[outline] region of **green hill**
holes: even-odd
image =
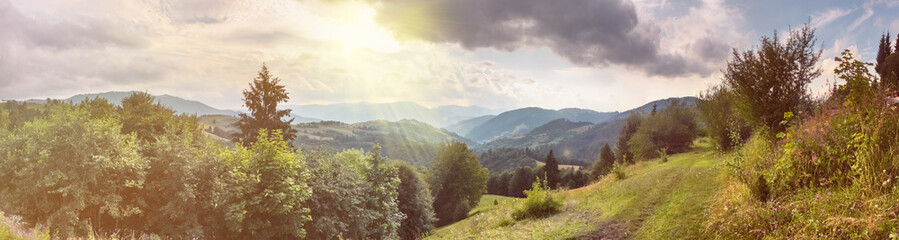
[[[383,154],[393,159],[405,161],[417,166],[430,166],[441,143],[453,140],[464,142],[472,146],[472,142],[454,133],[442,129],[438,129],[427,124],[416,120],[402,120],[394,122],[381,120],[350,124],[334,121],[324,121],[304,123],[293,125],[297,132],[297,138],[293,141],[294,146],[305,149],[313,149],[321,147],[329,151],[339,151],[347,149],[364,149],[369,152],[375,144],[380,144]],[[237,121],[237,117],[222,115],[208,115],[199,117],[199,121],[203,124],[205,131],[225,139],[230,139],[231,135],[239,130],[232,125]]]
[[[718,154],[705,147],[694,152],[672,155],[666,163],[656,160],[640,162],[625,169],[627,177],[623,180],[618,180],[611,174],[600,181],[582,188],[553,193],[557,197],[561,197],[564,204],[560,213],[546,218],[517,221],[512,219],[511,213],[521,199],[500,199],[497,206],[492,205],[495,196],[485,195],[476,209],[472,211],[467,219],[436,230],[427,239],[620,239],[627,238],[650,239],[663,239],[708,238],[703,233],[706,209],[721,186]]]

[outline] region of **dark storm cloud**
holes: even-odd
[[[661,30],[653,23],[640,21],[633,3],[627,0],[569,0],[565,1],[533,0],[383,0],[378,19],[382,24],[399,32],[424,38],[430,41],[456,43],[467,49],[488,48],[510,51],[526,46],[547,46],[556,54],[579,66],[604,66],[610,64],[617,64],[641,69],[649,75],[680,76],[695,74],[705,75],[711,72],[704,63],[675,54],[660,51]]]

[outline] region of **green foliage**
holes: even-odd
[[[143,203],[143,213],[138,216],[133,216],[122,224],[133,225],[132,228],[166,237],[194,237],[215,236],[219,222],[207,222],[219,215],[219,211],[215,209],[215,195],[222,194],[225,190],[214,188],[220,175],[224,175],[224,163],[217,155],[226,149],[212,140],[205,137],[194,116],[177,116],[167,124],[163,134],[154,137],[155,141],[143,144],[140,151],[149,164],[143,189],[139,195]],[[184,211],[184,209],[194,209],[194,211]]]
[[[397,172],[400,183],[398,189],[398,206],[399,210],[405,217],[401,222],[400,226],[397,231],[399,239],[415,239],[431,231],[434,227],[436,220],[435,214],[433,208],[433,200],[427,184],[419,174],[416,169],[407,163],[394,161],[393,165],[397,168]]]
[[[465,218],[471,206],[476,206],[481,195],[486,192],[486,184],[488,176],[488,171],[480,165],[475,154],[471,151],[465,143],[453,141],[443,145],[436,158],[428,181],[435,199],[434,204],[434,209],[438,220],[437,224],[441,226]]]
[[[665,148],[661,148],[657,150],[658,154],[659,154],[660,158],[663,163],[668,161],[668,156],[667,149]]]
[[[310,220],[309,209],[304,203],[312,194],[311,188],[306,184],[309,174],[303,165],[300,152],[292,152],[277,130],[270,134],[261,129],[256,140],[247,148],[239,146],[232,152],[226,152],[224,157],[235,167],[231,172],[235,180],[229,187],[231,191],[224,204],[226,209],[225,218],[228,230],[234,233],[230,237],[241,239],[254,238],[266,239],[279,238],[303,238],[307,234],[303,226]]]
[[[122,133],[125,134],[135,133],[138,139],[142,141],[153,142],[155,136],[162,135],[165,131],[166,124],[170,121],[174,114],[174,110],[168,108],[158,103],[154,103],[154,97],[145,92],[135,92],[122,100],[121,107],[116,109],[118,115],[122,122]],[[95,99],[83,104],[83,106],[92,109],[91,116],[102,116],[106,114],[104,101]]]
[[[558,188],[560,181],[559,176],[560,178],[559,166],[558,162],[554,156],[551,149],[549,153],[544,160],[545,164],[542,168],[548,185],[547,186],[548,189]]]
[[[486,152],[480,154],[478,158],[482,165],[490,171],[496,173],[512,170],[513,171],[518,168],[523,166],[530,167],[536,167],[537,160],[529,156],[529,152],[527,149],[511,148],[499,148],[497,149],[490,149]]]
[[[809,83],[820,75],[821,71],[816,65],[822,52],[815,49],[816,45],[815,30],[807,25],[800,29],[791,31],[785,42],[781,42],[776,32],[773,37],[762,36],[759,49],[742,52],[734,51],[733,58],[728,62],[727,67],[724,71],[724,82],[728,88],[733,90],[736,109],[743,119],[755,127],[766,127],[772,133],[782,132],[786,128],[779,124],[783,112],[800,112],[803,106],[809,102],[810,96],[806,88]]]
[[[537,176],[535,172],[532,168],[526,167],[519,167],[512,175],[509,181],[507,186],[508,190],[508,196],[515,197],[525,197],[525,191],[529,189],[532,185],[533,181]]]
[[[559,212],[562,205],[562,201],[552,196],[552,194],[548,191],[549,187],[546,187],[547,181],[541,181],[538,177],[536,182],[534,182],[531,189],[525,191],[527,198],[522,202],[521,206],[512,212],[512,217],[517,220],[520,220],[528,218],[542,218]]]
[[[636,133],[644,118],[641,114],[636,112],[630,114],[621,128],[616,144],[616,152],[618,157],[617,159],[621,161],[625,161],[632,162],[634,156],[631,152],[629,143],[631,139]]]
[[[250,85],[250,90],[243,90],[243,97],[244,105],[249,109],[249,114],[243,113],[240,114],[240,120],[234,124],[242,131],[233,136],[234,141],[247,145],[257,140],[257,133],[262,129],[270,131],[280,131],[285,141],[290,143],[296,136],[296,129],[291,128],[290,124],[294,119],[283,121],[282,119],[290,116],[291,109],[277,109],[278,103],[285,103],[290,99],[284,85],[279,85],[280,79],[276,77],[272,77],[264,63],[261,69]]]
[[[876,58],[875,72],[880,75],[881,79],[885,79],[886,77],[884,73],[884,68],[883,66],[886,59],[889,56],[894,52],[891,48],[891,42],[889,33],[884,33],[886,34],[882,35],[880,41]]]
[[[887,57],[881,67],[882,79],[881,78],[882,86],[886,89],[899,90],[899,54],[893,53]]]
[[[601,177],[607,174],[611,169],[614,162],[616,162],[616,158],[607,142],[602,148],[600,152],[600,159],[594,162],[591,168],[591,174],[593,179],[597,180]]]
[[[45,225],[62,236],[71,236],[88,232],[87,226],[104,231],[115,230],[115,221],[141,213],[138,203],[134,201],[134,193],[142,189],[148,163],[138,155],[136,140],[132,135],[120,135],[121,125],[113,119],[91,119],[87,111],[64,105],[57,105],[50,108],[48,116],[29,122],[6,136],[0,142],[0,178],[0,195],[5,211],[22,217],[26,222]]]
[[[30,107],[28,103],[10,100],[0,106],[0,127],[10,130],[20,127],[25,123],[43,114],[40,110]]]
[[[770,191],[771,191],[766,179],[765,180],[764,175],[758,175],[758,177],[753,185],[752,191],[753,197],[754,195],[758,201],[764,202],[768,201],[770,195]]]
[[[625,169],[627,165],[624,161],[618,161],[613,164],[611,171],[615,176],[617,180],[624,180],[626,177]]]
[[[654,115],[648,116],[641,122],[633,136],[628,142],[628,146],[635,159],[647,159],[660,157],[658,149],[663,148],[672,153],[679,153],[686,152],[696,137],[697,127],[695,113],[688,107],[684,104],[677,101],[672,101],[668,107]]]
[[[719,150],[728,151],[740,145],[750,137],[752,130],[744,120],[735,113],[733,91],[725,85],[720,85],[711,87],[703,93],[700,94],[696,104],[700,119],[704,122],[706,134],[713,139]]]

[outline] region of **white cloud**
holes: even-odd
[[[837,8],[833,8],[823,12],[819,12],[812,15],[811,26],[815,28],[819,28],[823,27],[840,18],[849,14],[852,11],[848,9]]]

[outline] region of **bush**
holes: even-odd
[[[770,188],[768,184],[766,178],[765,180],[764,175],[759,175],[753,186],[752,191],[753,197],[754,195],[758,201],[765,202],[769,199],[770,192]]]
[[[514,219],[519,220],[530,218],[542,218],[557,213],[562,205],[561,199],[555,199],[545,186],[547,183],[538,178],[536,182],[533,183],[531,190],[526,190],[525,193],[527,197],[523,202],[521,206],[513,211],[512,215]]]
[[[734,108],[733,95],[732,90],[725,85],[721,85],[712,87],[700,94],[696,104],[700,117],[705,124],[705,130],[708,136],[713,139],[718,148],[723,151],[728,151],[742,144],[751,136],[752,130],[743,119],[736,115]]]
[[[768,141],[764,132],[760,132],[755,134],[737,151],[725,158],[724,166],[729,176],[748,186],[751,189],[758,189],[758,179],[768,171],[774,164],[777,160],[778,155],[776,154],[775,150]]]
[[[626,165],[623,161],[619,161],[615,163],[614,162],[611,172],[615,175],[616,179],[621,180],[625,179],[626,177],[625,171]]]
[[[662,148],[658,149],[658,151],[660,158],[663,163],[668,161],[668,157],[667,150],[666,148]]]

